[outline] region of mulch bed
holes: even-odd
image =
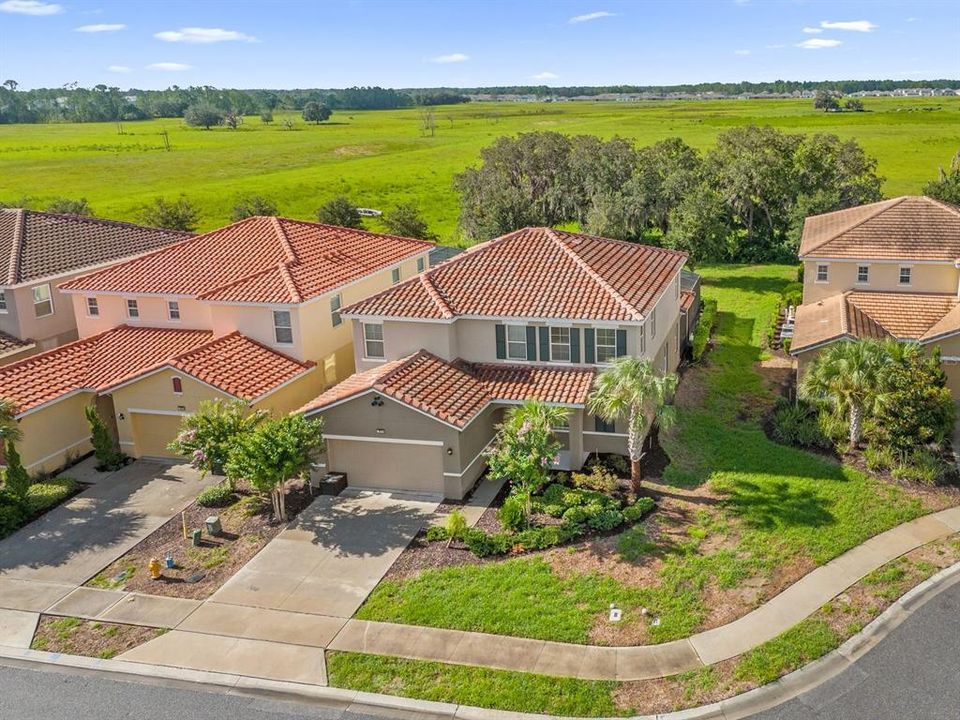
[[[84,620],[78,618],[41,615],[40,619],[31,644],[31,649],[43,651],[109,659],[157,637],[167,631],[155,628]]]
[[[286,526],[272,518],[270,502],[256,494],[248,487],[238,483],[235,502],[223,508],[206,508],[193,503],[185,510],[188,535],[194,528],[204,528],[206,517],[219,515],[223,532],[214,538],[204,531],[200,547],[193,547],[191,539],[184,539],[181,515],[175,516],[90,580],[88,586],[110,589],[118,589],[179,598],[206,599],[218,589]],[[287,516],[292,519],[314,500],[307,484],[289,488],[286,500]],[[154,557],[164,564],[161,580],[151,579],[147,564]],[[174,557],[175,567],[167,570],[164,561],[168,555]]]

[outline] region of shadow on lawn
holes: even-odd
[[[784,279],[766,276],[733,275],[726,277],[716,277],[704,278],[703,283],[704,287],[712,287],[728,290],[732,289],[752,293],[781,293],[789,281]]]
[[[795,526],[820,527],[833,524],[836,519],[828,509],[829,500],[808,488],[796,488],[784,481],[774,481],[761,484],[741,479],[730,482],[722,504],[749,527],[764,530],[771,530],[778,527]]]

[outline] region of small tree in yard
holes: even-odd
[[[89,405],[83,409],[91,431],[91,443],[94,449],[94,454],[98,461],[97,469],[103,471],[110,471],[118,469],[124,464],[125,456],[118,448],[115,441],[99,413],[95,405]]]
[[[86,198],[74,199],[59,197],[51,201],[47,206],[46,211],[51,213],[87,216],[93,216],[92,210]]]
[[[305,121],[319,123],[327,120],[332,115],[332,111],[325,105],[314,101],[310,101],[305,104],[302,112],[302,116]]]
[[[802,378],[799,387],[800,396],[806,399],[826,401],[839,413],[849,414],[849,444],[851,450],[855,449],[862,437],[864,418],[872,413],[883,389],[884,367],[888,355],[881,344],[874,341],[840,341],[824,349]]]
[[[635,493],[640,493],[642,486],[641,461],[644,455],[642,442],[653,428],[669,429],[675,419],[675,409],[670,401],[677,387],[678,379],[675,374],[659,375],[650,360],[626,356],[615,359],[612,366],[601,373],[595,379],[593,389],[588,399],[588,408],[590,412],[610,422],[627,417],[628,454],[631,462],[631,483]]]
[[[183,418],[177,437],[167,448],[190,459],[190,464],[204,475],[210,473],[222,475],[232,447],[243,437],[264,421],[267,416],[264,411],[251,411],[247,404],[239,400],[228,402],[217,400],[200,402],[197,411]]]
[[[0,443],[5,443],[9,441],[16,442],[22,438],[22,434],[16,416],[16,403],[9,399],[0,397]]]
[[[227,475],[232,478],[245,478],[257,491],[270,494],[275,516],[283,523],[287,520],[285,505],[286,483],[290,480],[304,476],[309,472],[313,455],[323,447],[322,430],[322,420],[306,420],[302,415],[291,415],[265,421],[250,432],[239,437],[231,449],[226,466]]]
[[[398,205],[384,215],[383,220],[390,233],[399,236],[431,241],[437,239],[436,235],[430,232],[416,205],[409,203],[398,204]]]
[[[273,216],[277,214],[278,210],[276,203],[265,197],[258,195],[250,195],[239,198],[234,205],[231,214],[231,218],[232,222],[237,222],[246,218],[256,216]]]
[[[553,406],[534,400],[527,400],[522,405],[509,410],[503,423],[499,426],[498,433],[494,446],[488,454],[487,458],[491,478],[507,478],[511,484],[511,493],[520,499],[526,516],[531,512],[531,496],[547,483],[550,462],[555,459],[561,446],[554,436],[553,428],[561,425],[567,418],[567,412],[564,408]]]
[[[208,130],[211,126],[223,124],[224,119],[224,113],[219,109],[208,103],[197,103],[186,108],[184,115],[184,119],[187,125],[193,127],[202,127]]]
[[[814,108],[826,111],[837,110],[841,106],[834,92],[827,90],[818,90],[815,97]]]
[[[20,503],[25,503],[31,483],[29,475],[23,465],[15,444],[12,440],[7,440],[4,445],[6,468],[3,472],[4,487],[8,493]]]
[[[263,124],[268,124],[272,123],[274,119],[272,110],[267,109],[260,112],[260,119]]]
[[[317,217],[319,223],[357,229],[363,229],[362,219],[355,205],[346,196],[338,196],[323,204],[317,211]]]
[[[196,228],[199,221],[199,212],[185,196],[181,195],[176,201],[168,201],[161,197],[155,198],[153,202],[142,207],[138,219],[147,226],[172,230],[188,232],[193,232]]]

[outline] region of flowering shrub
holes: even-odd
[[[169,449],[189,459],[191,466],[205,474],[223,474],[226,461],[230,451],[240,437],[249,432],[263,421],[267,414],[262,411],[251,412],[247,405],[241,401],[226,402],[215,400],[201,403],[197,411],[183,419],[180,431],[176,439],[169,444]]]

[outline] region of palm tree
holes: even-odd
[[[862,437],[863,420],[866,413],[872,410],[879,399],[883,390],[884,367],[890,357],[883,344],[874,341],[847,341],[836,343],[826,348],[814,362],[800,381],[799,396],[806,398],[828,400],[838,412],[849,412],[849,442],[851,450],[855,449]]]
[[[675,421],[675,409],[669,402],[676,390],[678,379],[675,374],[661,375],[656,372],[650,360],[626,356],[616,359],[611,366],[596,377],[587,405],[590,412],[610,422],[624,417],[628,417],[628,451],[631,463],[631,482],[635,492],[640,492],[642,485],[640,462],[643,456],[643,441],[654,425],[667,430]]]
[[[11,400],[0,397],[0,444],[5,444],[8,442],[17,442],[23,436],[16,418],[16,404]]]

